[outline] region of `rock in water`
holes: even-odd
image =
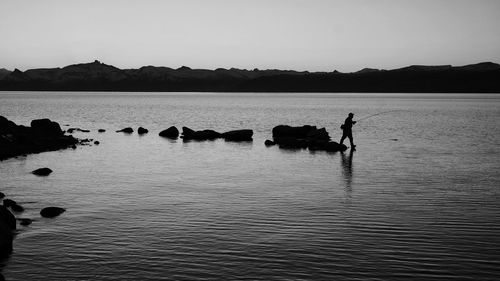
[[[107,130],[103,129],[99,129],[98,132],[101,133],[105,132]]]
[[[9,256],[12,252],[13,248],[13,238],[12,229],[10,228],[5,224],[1,222],[0,223],[0,258],[5,258]],[[0,273],[0,280],[4,280],[6,279],[2,279],[3,275],[2,277]]]
[[[31,128],[36,132],[39,134],[43,135],[56,136],[62,136],[63,132],[60,126],[57,122],[54,122],[49,119],[45,118],[46,119],[40,119],[32,120],[31,123]]]
[[[183,133],[182,137],[185,141],[192,140],[202,141],[207,140],[214,140],[221,137],[223,135],[222,134],[213,130],[209,130],[195,131],[189,128],[185,127],[183,127]]]
[[[21,205],[15,204],[10,206],[11,210],[18,213],[23,212],[24,212],[24,208]]]
[[[275,145],[275,142],[274,142],[270,140],[266,140],[264,144],[266,145],[264,146],[271,146]]]
[[[27,226],[31,224],[33,220],[32,219],[24,218],[20,218],[16,219],[20,222],[20,225]]]
[[[252,135],[253,137],[253,130],[248,129],[245,129],[241,130],[235,130],[226,132],[222,134],[222,137],[227,141],[251,141],[253,140]]]
[[[316,126],[306,125],[299,127],[294,127],[286,125],[280,125],[273,128],[272,130],[274,142],[280,146],[280,148],[295,149],[302,149],[307,148],[312,151],[320,150],[330,152],[344,151],[348,148],[345,145],[330,141],[330,137],[325,128],[318,129]],[[267,143],[271,145],[271,142]]]
[[[0,199],[3,199],[5,196],[5,194],[1,192],[0,193]]]
[[[139,127],[138,130],[138,134],[143,135],[141,134],[145,134],[149,132],[148,130],[142,127]]]
[[[45,168],[40,168],[33,171],[32,170],[32,174],[39,176],[47,176],[51,173],[53,172],[50,168],[44,167]]]
[[[0,224],[3,224],[10,228],[11,230],[15,230],[16,228],[16,220],[14,215],[4,206],[0,205]]]
[[[13,246],[13,232],[16,228],[16,220],[13,214],[4,206],[0,205],[0,258],[4,258],[9,256],[12,252]]]
[[[78,143],[78,139],[71,136],[66,136],[57,122],[50,121],[49,119],[38,119],[31,122],[32,127],[28,127],[16,124],[8,120],[4,117],[0,116],[0,160],[6,159],[12,157],[33,153],[38,153],[46,151],[50,151],[68,148]]]
[[[13,205],[17,205],[17,202],[11,199],[4,199],[3,202],[3,206],[8,207],[12,206]]]
[[[169,138],[175,139],[178,138],[179,134],[179,133],[178,129],[174,126],[172,126],[167,129],[160,132],[159,135],[159,136]]]
[[[55,217],[65,212],[65,209],[58,207],[46,207],[41,210],[40,214],[42,217],[51,218]]]
[[[190,138],[195,132],[195,131],[187,127],[182,127],[182,136],[185,138]]]
[[[127,127],[127,128],[122,129],[115,132],[121,132],[130,134],[133,133],[133,129],[131,127]]]

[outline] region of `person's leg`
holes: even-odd
[[[349,133],[348,137],[350,141],[351,147],[354,148],[355,146],[353,140],[352,132],[350,133]]]
[[[341,144],[343,144],[343,142],[347,136],[346,135],[344,132],[341,138],[340,143]]]

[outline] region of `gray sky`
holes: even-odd
[[[486,61],[500,62],[500,0],[261,0],[0,0],[0,68],[19,69],[66,66],[70,64],[97,60],[123,68],[135,68],[146,65],[178,67],[184,65],[196,68],[273,68],[318,71],[355,71],[365,67],[390,69],[415,64],[446,64],[461,65]]]

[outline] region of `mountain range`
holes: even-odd
[[[398,69],[386,70],[367,68],[352,73],[330,72],[316,72],[285,70],[249,70],[232,68],[228,69],[219,68],[214,70],[194,69],[184,66],[176,69],[165,67],[145,66],[138,69],[122,69],[96,61],[89,63],[75,64],[60,68],[50,68],[30,69],[25,71],[0,69],[0,90],[7,91],[124,91],[193,92],[379,92],[388,93],[393,92],[424,93],[500,93],[500,64],[489,62],[460,66],[443,65],[437,66],[414,65]]]

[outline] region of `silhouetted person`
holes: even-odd
[[[357,122],[352,120],[354,115],[353,113],[349,113],[347,118],[346,118],[344,123],[341,127],[343,130],[343,134],[340,141],[340,144],[342,144],[346,137],[349,138],[351,146],[351,150],[355,148],[354,142],[353,144],[352,127]]]

